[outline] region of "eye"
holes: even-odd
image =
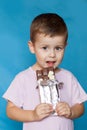
[[[62,49],[63,48],[59,47],[54,48],[59,51],[62,50]]]
[[[41,48],[44,50],[46,50],[48,48],[45,46]]]

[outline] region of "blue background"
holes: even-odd
[[[46,0],[48,1],[42,0],[0,0],[0,130],[21,130],[22,126],[22,123],[10,120],[6,115],[6,102],[2,97],[3,94],[7,89],[16,74],[21,71],[25,69],[29,66],[35,63],[35,57],[29,51],[28,46],[29,34],[29,30],[31,22],[35,16],[41,13],[52,12],[57,13],[63,17],[68,27],[69,34],[68,43],[65,54],[64,59],[61,65],[61,67],[63,67],[71,71],[77,78],[83,87],[86,92],[87,92],[87,44],[87,0]],[[77,119],[74,120],[75,124],[75,130],[82,130],[82,129],[86,130],[87,128],[87,103],[85,103],[85,113],[81,118]]]

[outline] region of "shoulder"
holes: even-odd
[[[32,69],[31,67],[28,68],[18,73],[15,77],[17,79],[23,79],[30,78],[35,75],[35,73]]]
[[[59,79],[64,80],[68,82],[77,81],[77,79],[75,75],[70,71],[66,69],[62,68],[60,68],[60,71],[56,73],[56,78]]]
[[[64,76],[75,77],[73,73],[70,71],[66,69],[62,68],[60,68],[60,72],[56,73],[59,74],[57,73],[64,75]]]

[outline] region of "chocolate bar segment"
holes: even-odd
[[[38,70],[36,71],[37,79],[38,86],[39,90],[40,99],[41,103],[48,103],[52,104],[54,109],[55,109],[56,105],[58,102],[59,100],[60,102],[59,94],[59,90],[58,86],[59,82],[56,80],[55,76],[55,72],[54,68],[50,67],[51,68],[45,68],[42,70]]]

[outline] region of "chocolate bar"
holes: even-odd
[[[58,87],[60,83],[56,80],[55,76],[55,72],[54,68],[50,67],[49,68],[45,68],[42,70],[38,70],[36,71],[37,79],[38,86],[40,98],[41,103],[48,103],[52,104],[54,109],[55,109],[56,105],[60,100],[59,93],[59,87]]]

